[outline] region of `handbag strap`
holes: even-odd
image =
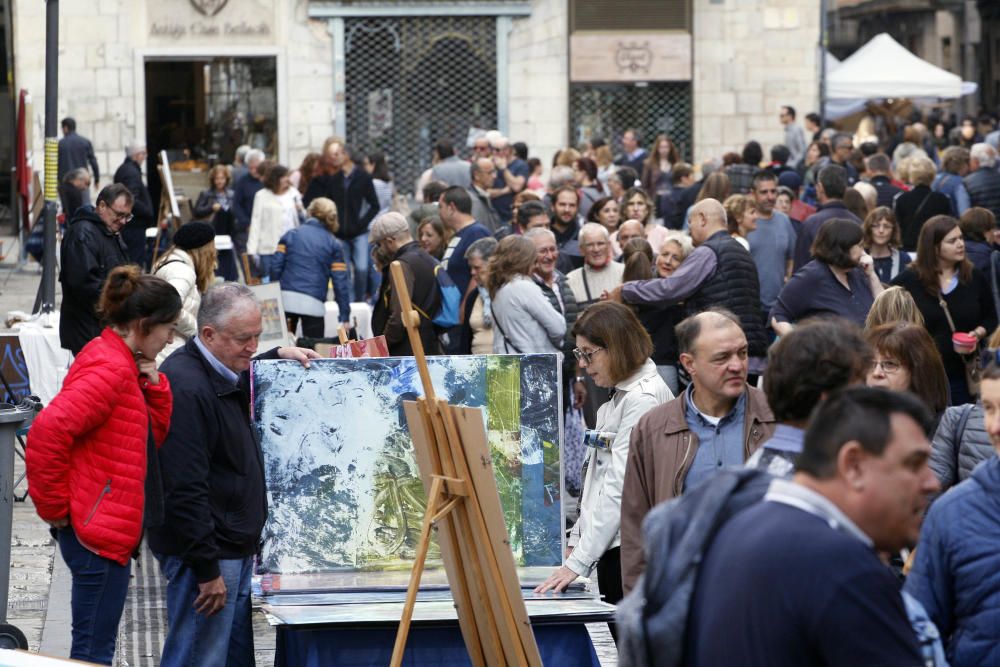
[[[951,330],[954,334],[956,332],[956,328],[954,322],[947,304],[939,288],[938,293],[938,301],[940,306],[943,310]]]
[[[493,308],[492,302],[490,305],[490,310],[493,320],[493,322],[496,326],[504,340],[505,350],[508,348],[513,348],[516,353],[522,354],[522,351],[510,341],[498,319]]]
[[[918,220],[921,211],[933,192],[929,192],[921,202],[916,210],[913,215],[913,220]]]

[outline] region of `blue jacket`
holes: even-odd
[[[1000,644],[997,633],[1000,622],[1000,539],[1000,460],[995,456],[976,468],[971,477],[938,499],[931,507],[924,522],[914,564],[904,589],[922,603],[945,639],[949,663],[958,667],[1000,664]]]
[[[333,280],[335,297],[339,310],[339,321],[348,322],[350,318],[350,282],[341,242],[325,228],[323,224],[314,218],[309,218],[302,226],[285,233],[281,238],[273,258],[270,274],[271,281],[280,281],[282,291],[302,293],[322,301],[326,301],[329,279]]]

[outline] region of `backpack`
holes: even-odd
[[[441,263],[435,262],[434,274],[440,297],[440,305],[433,317],[423,311],[414,304],[414,308],[424,317],[431,320],[437,329],[446,330],[456,326],[460,323],[460,313],[462,294]]]

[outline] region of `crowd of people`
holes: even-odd
[[[364,153],[335,136],[293,170],[247,147],[233,167],[217,166],[193,209],[198,220],[182,226],[146,277],[133,266],[145,260],[126,233],[140,199],[128,184],[110,184],[72,213],[62,245],[62,341],[77,357],[62,393],[40,416],[30,435],[28,473],[39,514],[53,525],[74,578],[74,657],[107,663],[111,616],[94,621],[95,589],[123,602],[129,554],[144,526],[167,581],[171,625],[163,664],[247,651],[250,564],[266,511],[261,470],[246,419],[246,372],[260,333],[260,312],[246,288],[232,282],[236,267],[215,267],[215,234],[230,234],[250,279],[279,282],[291,331],[320,339],[331,282],[343,323],[350,323],[351,302],[373,304],[372,327],[395,356],[413,353],[389,265],[399,262],[427,354],[557,354],[561,360],[567,438],[562,452],[566,490],[578,500],[564,563],[535,590],[542,595],[594,574],[604,599],[621,607],[613,630],[625,664],[985,664],[1000,661],[1000,637],[994,628],[1000,524],[993,509],[1000,442],[1000,267],[998,131],[964,123],[956,132],[930,132],[917,120],[894,130],[865,121],[854,135],[820,128],[813,113],[800,125],[794,108],[781,108],[784,143],[770,147],[768,161],[759,142],[692,167],[667,135],[658,135],[645,150],[638,130],[624,131],[618,158],[602,139],[557,151],[548,169],[521,144],[492,131],[471,141],[467,155],[440,138],[410,206],[397,191],[385,153]],[[447,301],[443,283],[461,295],[456,323],[434,323]],[[264,353],[308,362],[316,353],[290,346]],[[107,561],[99,574],[78,564],[86,550]],[[129,461],[104,461],[109,445],[129,450]],[[126,401],[91,395],[117,382]],[[65,417],[78,397],[94,410]]]

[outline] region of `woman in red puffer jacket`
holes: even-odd
[[[28,435],[26,463],[30,493],[40,516],[52,526],[63,557],[72,573],[72,659],[111,665],[130,574],[130,557],[140,543],[145,512],[148,520],[155,509],[162,511],[162,487],[147,489],[147,482],[158,480],[153,467],[147,480],[147,461],[156,461],[155,449],[167,435],[172,407],[172,397],[167,378],[156,371],[155,357],[171,340],[182,303],[176,290],[162,279],[142,274],[136,265],[114,268],[104,285],[97,309],[108,326],[79,352],[57,396],[36,418]]]

